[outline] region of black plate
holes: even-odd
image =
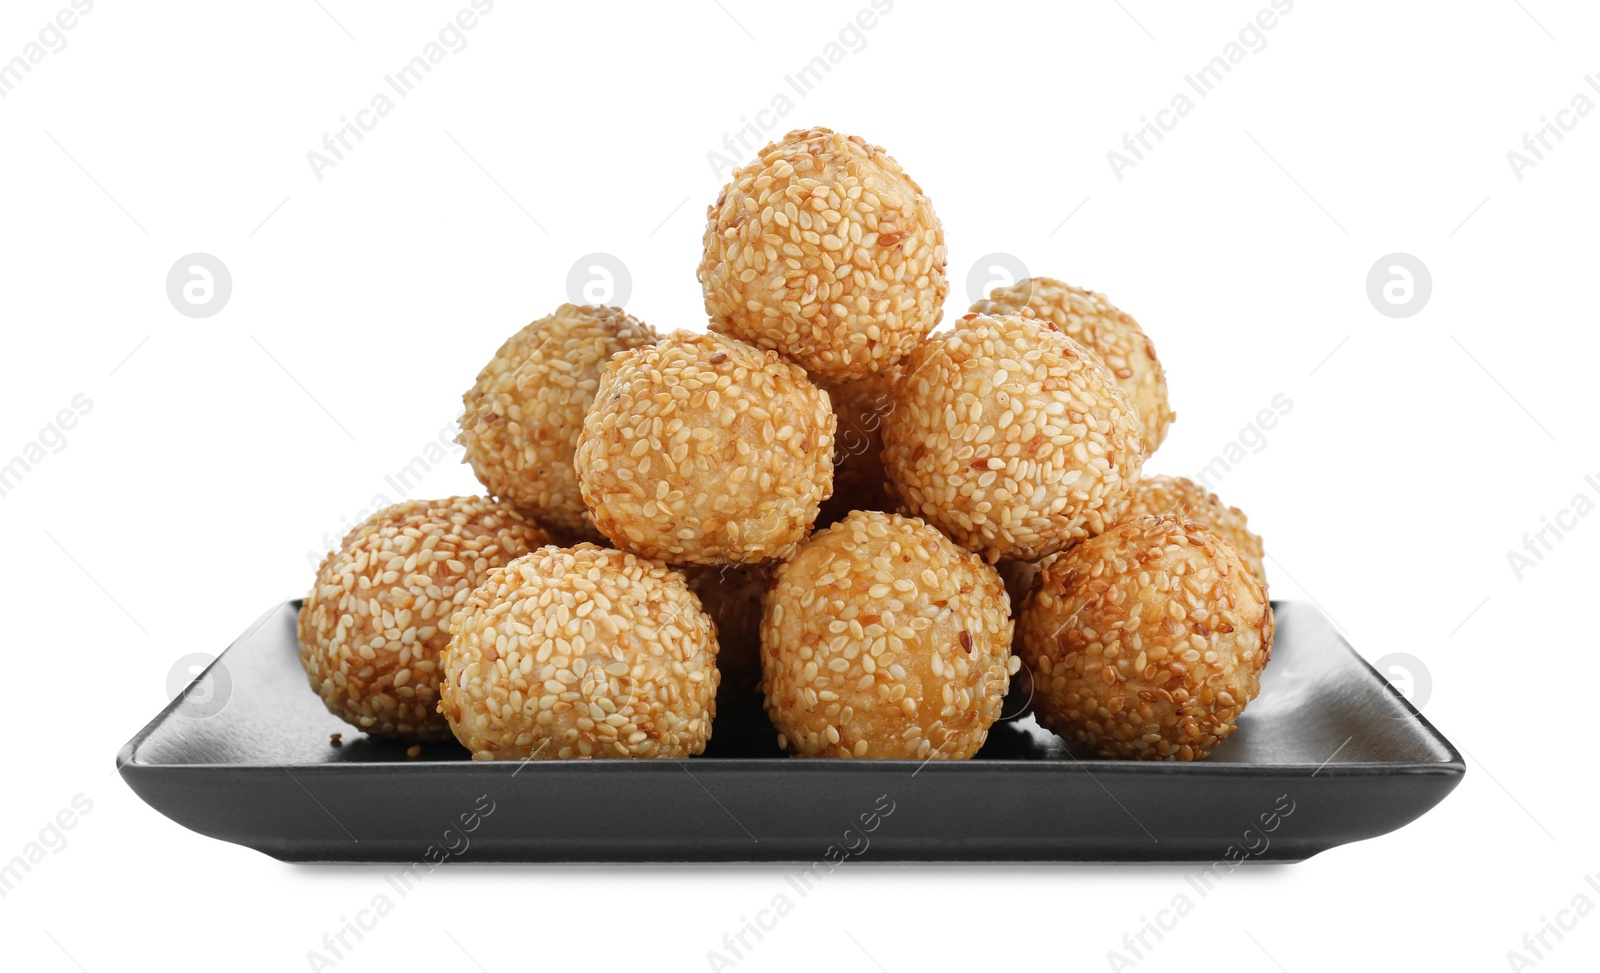
[[[1111,762],[1075,753],[1027,717],[997,724],[983,750],[971,761],[872,761],[783,759],[759,710],[722,705],[710,752],[687,761],[474,762],[453,742],[425,745],[419,759],[407,758],[405,744],[366,738],[327,712],[309,687],[296,655],[296,601],[271,610],[117,755],[122,776],[142,799],[184,827],[289,861],[788,861],[829,863],[859,856],[877,860],[1207,862],[1225,870],[1235,861],[1298,861],[1337,845],[1386,833],[1413,821],[1442,800],[1465,774],[1461,754],[1345,643],[1318,609],[1303,603],[1277,603],[1278,638],[1261,689],[1234,735],[1207,760],[1190,764]]]

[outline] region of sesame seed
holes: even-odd
[[[1187,478],[1155,475],[1145,475],[1134,485],[1130,504],[1123,518],[1153,515],[1168,515],[1205,526],[1215,532],[1237,552],[1265,588],[1267,582],[1263,561],[1264,549],[1261,537],[1249,529],[1246,515],[1236,507],[1229,507],[1214,494]]]
[[[1235,730],[1238,717],[1259,691],[1259,674],[1269,659],[1275,624],[1265,590],[1230,544],[1207,527],[1172,516],[1132,517],[1041,565],[1017,622],[1018,651],[1034,675],[1033,710],[1040,724],[1107,757],[1182,760],[1203,759]]]
[[[901,759],[935,736],[946,742],[937,753],[941,759],[966,759],[978,750],[999,713],[1012,666],[1010,604],[1000,576],[977,555],[963,550],[921,519],[874,511],[857,511],[811,538],[790,560],[777,567],[759,630],[766,710],[793,752],[803,755]],[[918,551],[918,558],[896,556],[907,551]]]
[[[714,717],[718,684],[716,628],[681,572],[633,555],[584,543],[571,548],[544,547],[492,571],[471,594],[453,620],[454,634],[442,657],[444,694],[439,705],[457,739],[479,759],[583,759],[687,756],[703,752]],[[490,662],[509,657],[540,659],[528,669]],[[580,617],[573,605],[593,605]]]
[[[939,320],[948,286],[944,276],[946,255],[942,225],[919,187],[884,150],[859,138],[816,128],[795,131],[762,149],[756,160],[734,171],[708,215],[699,278],[712,329],[775,350],[824,380],[840,382],[861,378],[892,365],[918,345]]]
[[[602,369],[616,352],[652,344],[657,338],[654,329],[618,308],[564,304],[549,316],[536,320],[507,339],[464,395],[459,442],[465,449],[465,458],[489,493],[530,511],[541,523],[570,535],[597,538],[579,489],[572,459],[577,437],[594,398]]]
[[[893,408],[884,419],[882,460],[893,491],[907,511],[927,519],[961,545],[995,562],[1002,557],[1033,562],[1103,531],[1119,520],[1142,468],[1146,446],[1143,430],[1125,392],[1101,363],[1067,335],[1031,317],[975,314],[936,334],[908,358],[893,388]]]
[[[826,393],[811,383],[802,369],[772,353],[723,335],[678,331],[653,345],[619,353],[602,373],[594,407],[584,421],[575,456],[579,488],[599,531],[618,547],[641,556],[677,564],[719,565],[768,562],[788,557],[807,536],[832,485],[832,449],[836,421]],[[705,367],[717,357],[738,380],[723,387],[721,376]],[[687,430],[676,453],[665,449],[666,438]],[[691,450],[694,431],[706,433]]]
[[[1117,308],[1101,293],[1074,287],[1052,278],[1035,277],[993,290],[987,299],[974,303],[969,311],[989,315],[1017,315],[1034,318],[1069,337],[1099,358],[1127,395],[1128,402],[1141,421],[1150,454],[1162,443],[1175,416],[1169,405],[1166,378],[1152,344],[1134,318]]]
[[[298,617],[299,655],[311,685],[334,714],[371,735],[416,740],[448,739],[450,729],[436,708],[439,693],[434,663],[450,638],[447,624],[410,628],[413,617],[429,617],[435,600],[466,596],[490,570],[551,542],[549,535],[512,505],[477,497],[454,497],[440,501],[412,500],[379,511],[350,532],[340,550],[327,554]],[[384,569],[419,544],[433,555],[404,574]],[[493,556],[457,558],[463,552],[493,549]]]

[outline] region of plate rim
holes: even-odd
[[[674,765],[688,763],[713,774],[738,770],[770,772],[778,766],[792,768],[784,773],[869,773],[902,771],[911,768],[936,774],[973,773],[968,767],[1003,773],[1084,773],[1092,778],[1102,773],[1117,776],[1132,774],[1183,776],[1265,778],[1310,776],[1373,777],[1408,775],[1461,777],[1466,773],[1462,752],[1350,643],[1325,610],[1312,601],[1273,599],[1274,613],[1283,605],[1306,606],[1326,620],[1343,651],[1353,657],[1402,706],[1410,721],[1448,754],[1443,760],[1426,760],[1259,764],[1095,759],[1045,760],[990,758],[945,761],[889,759],[861,760],[785,757],[696,757],[652,760],[569,760],[531,761],[552,772],[581,773],[649,773],[666,771]],[[484,761],[476,760],[326,763],[158,763],[139,760],[139,749],[155,730],[171,718],[184,697],[181,691],[116,752],[116,769],[122,777],[145,772],[173,773],[231,771],[240,773],[287,770],[317,775],[335,774],[516,773],[529,761]],[[303,597],[283,600],[265,611],[193,679],[198,682],[230,652],[261,629],[268,619],[291,607],[298,613]]]

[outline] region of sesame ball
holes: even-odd
[[[969,310],[990,315],[1017,314],[1044,319],[1097,355],[1125,391],[1144,428],[1148,454],[1160,447],[1175,416],[1169,404],[1166,377],[1153,345],[1134,318],[1114,306],[1105,295],[1048,278],[1028,278],[1009,287],[993,289],[988,299],[975,302]]]
[[[1004,586],[995,570],[921,520],[888,513],[859,511],[819,533],[775,572],[775,586],[766,594],[761,640],[765,703],[782,747],[797,755],[894,759],[966,759],[979,749],[1000,712],[1008,681],[1018,664],[1010,652],[1012,628]]]
[[[1249,529],[1246,515],[1236,507],[1227,506],[1213,493],[1188,478],[1159,475],[1142,476],[1134,486],[1131,503],[1124,517],[1156,515],[1171,515],[1202,524],[1216,533],[1238,553],[1266,589],[1267,581],[1263,560],[1264,550],[1262,538]]]
[[[713,623],[678,571],[616,550],[581,544],[573,548],[545,547],[492,572],[470,595],[452,622],[454,635],[444,653],[440,708],[456,738],[479,760],[653,757],[682,758],[702,752],[710,735],[718,681]]]
[[[834,494],[822,503],[817,523],[822,526],[837,522],[853,510],[892,510],[892,501],[887,492],[887,479],[882,460],[882,423],[893,407],[892,387],[900,369],[893,367],[863,379],[847,383],[817,383],[829,393],[837,423],[834,450]]]
[[[769,565],[751,564],[747,565],[687,566],[681,569],[691,590],[699,599],[703,609],[715,622],[718,647],[717,664],[721,677],[718,697],[724,704],[733,696],[754,696],[760,683],[760,624],[762,616],[762,599],[768,587],[772,569]]]
[[[474,496],[431,501],[409,500],[378,512],[347,534],[340,549],[326,556],[298,615],[299,657],[312,687],[336,716],[372,735],[411,740],[448,739],[450,730],[436,711],[439,655],[449,640],[451,616],[488,572],[551,541],[543,530],[511,505]]]
[[[907,361],[905,376],[894,385],[894,408],[884,421],[884,465],[905,512],[926,518],[962,546],[985,555],[992,562],[1002,557],[1033,562],[1104,530],[1120,518],[1144,460],[1144,433],[1126,395],[1099,359],[1050,323],[1030,318],[968,314],[952,329],[935,335]]]
[[[1273,613],[1261,585],[1233,549],[1205,526],[1172,517],[1143,517],[1124,522],[1058,556],[1044,567],[1021,612],[1021,653],[1034,674],[1034,713],[1040,724],[1109,758],[1201,760],[1232,733],[1247,703],[1257,695],[1261,670],[1268,663],[1274,632]]]
[[[827,394],[811,383],[802,369],[770,352],[722,335],[678,331],[652,346],[622,352],[605,368],[594,406],[586,418],[575,457],[580,489],[598,529],[620,549],[675,564],[751,563],[786,558],[805,539],[831,486],[835,420]]]
[[[465,458],[483,485],[494,495],[524,507],[547,526],[566,536],[597,538],[577,487],[573,456],[586,413],[592,404],[602,368],[615,352],[655,342],[654,329],[618,308],[564,304],[553,314],[529,324],[508,339],[479,374],[473,387],[464,394],[459,441],[465,448]]]
[[[844,381],[886,368],[915,348],[939,321],[948,287],[945,278],[946,250],[942,225],[920,188],[883,149],[859,138],[819,128],[794,131],[763,149],[757,160],[735,171],[709,211],[699,275],[712,329],[776,350],[826,381]]]

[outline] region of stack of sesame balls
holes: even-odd
[[[791,132],[734,174],[709,210],[699,276],[711,330],[661,333],[619,308],[564,305],[508,338],[465,395],[460,444],[489,497],[410,501],[375,514],[326,557],[300,612],[301,657],[311,684],[332,712],[371,735],[415,741],[454,737],[478,759],[683,758],[703,752],[713,731],[753,733],[715,713],[760,704],[782,749],[798,756],[923,760],[970,758],[981,749],[1013,682],[1027,684],[1036,721],[1090,752],[1111,758],[1202,759],[1233,732],[1270,656],[1274,627],[1261,567],[1262,545],[1242,514],[1187,479],[1145,475],[1143,466],[1174,422],[1161,361],[1139,324],[1100,294],[1039,277],[998,289],[937,333],[947,291],[944,230],[922,190],[881,147],[821,128]]]

